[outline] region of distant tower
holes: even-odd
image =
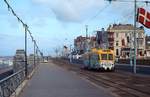
[[[88,25],[84,25],[86,26],[86,38],[88,38]]]

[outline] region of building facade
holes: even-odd
[[[88,51],[92,48],[96,47],[96,37],[95,36],[87,37],[79,36],[75,39],[74,40],[74,44],[75,50],[76,50],[78,54],[83,54],[83,53]]]
[[[107,32],[108,34],[108,46],[109,44],[108,48],[112,50],[114,50],[114,32]]]
[[[98,48],[106,49],[110,49],[114,50],[114,32],[105,31],[103,27],[102,30],[103,31],[97,31],[96,40],[97,41],[96,46]]]
[[[70,52],[68,47],[67,46],[63,46],[62,56],[66,58],[69,56],[69,52]]]
[[[130,58],[130,54],[133,55],[134,47],[134,26],[130,24],[112,24],[114,25],[110,25],[107,30],[109,32],[113,32],[114,42],[113,44],[112,44],[114,48],[115,56],[119,58]],[[142,27],[138,27],[140,28],[136,28],[136,32],[137,46],[137,58],[139,58],[144,57],[145,43],[145,37],[144,28]]]
[[[75,39],[74,40],[74,45],[75,49],[77,52],[82,54],[83,52],[84,54],[85,48],[85,44],[86,38],[87,37],[79,36]]]
[[[146,58],[150,58],[150,36],[146,36],[145,39],[145,56]]]

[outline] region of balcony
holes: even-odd
[[[114,40],[114,38],[108,38],[109,43],[110,42],[113,42]]]

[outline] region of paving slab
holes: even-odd
[[[39,67],[31,79],[32,80],[29,80],[27,85],[24,89],[22,93],[20,93],[19,97],[113,97],[112,94],[108,93],[110,92],[101,87],[97,87],[92,84],[89,82],[83,79],[74,73],[66,70],[60,67],[59,67],[51,62],[49,63],[44,63],[39,65]]]

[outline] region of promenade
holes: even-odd
[[[108,91],[101,87],[97,87],[92,84],[89,82],[83,79],[74,73],[66,70],[60,67],[59,67],[51,62],[47,63],[44,63],[40,64],[38,68],[33,76],[28,82],[24,89],[23,90],[20,94],[19,97],[113,97]]]

